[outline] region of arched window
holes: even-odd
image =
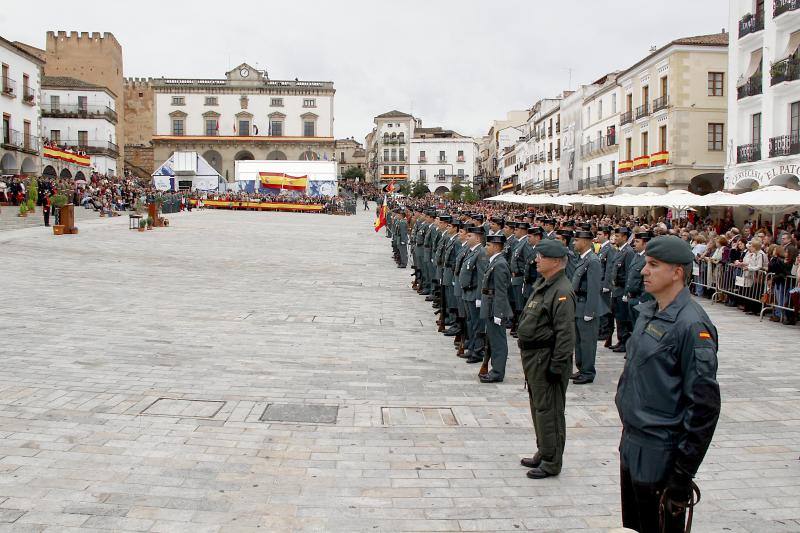
[[[300,156],[300,160],[304,160],[315,161],[320,159],[318,154],[317,153],[310,150],[308,150],[303,152]]]

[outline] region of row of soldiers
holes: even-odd
[[[485,221],[483,214],[470,212],[449,213],[432,209],[407,209],[396,207],[387,216],[387,237],[391,238],[397,268],[407,268],[409,261],[409,247],[413,268],[413,288],[431,302],[439,319],[436,324],[444,335],[453,336],[458,355],[468,363],[491,362],[491,372],[485,364],[479,373],[481,382],[490,383],[503,381],[508,350],[505,329],[516,339],[521,314],[532,293],[537,277],[536,258],[538,246],[547,239],[561,242],[567,249],[565,275],[572,283],[576,298],[576,372],[571,375],[575,384],[591,384],[596,376],[595,360],[598,340],[615,352],[624,353],[637,315],[636,306],[648,299],[641,273],[644,263],[644,250],[652,235],[648,232],[633,233],[626,225],[616,228],[566,221],[558,227],[555,219],[528,213],[509,219],[494,215]],[[495,246],[502,248],[497,253],[503,260],[502,265],[491,261]],[[617,343],[612,339],[616,329]]]
[[[560,474],[566,439],[565,404],[568,383],[592,383],[597,340],[605,335],[608,340],[614,325],[626,360],[614,400],[623,426],[619,449],[622,526],[639,532],[689,532],[695,505],[699,502],[699,491],[692,481],[709,447],[720,412],[720,391],[716,379],[718,338],[716,328],[688,290],[694,258],[690,245],[674,235],[651,238],[647,232],[631,233],[629,228],[589,227],[567,223],[556,229],[554,219],[524,215],[511,220],[495,217],[486,222],[478,213],[445,213],[429,209],[406,211],[397,207],[386,229],[391,238],[399,266],[406,266],[408,245],[413,263],[414,287],[438,308],[440,331],[461,338],[459,353],[470,362],[484,361],[479,377],[482,382],[503,381],[507,352],[507,326],[517,338],[536,438],[536,454],[519,460],[529,478],[540,479]],[[573,373],[573,353],[578,372]]]

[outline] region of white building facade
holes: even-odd
[[[91,169],[99,173],[112,176],[117,174],[117,159],[119,152],[116,136],[116,126],[118,119],[115,107],[116,95],[108,89],[84,82],[74,78],[45,76],[42,81],[41,99],[42,125],[42,134],[49,146],[83,152],[90,158]],[[63,159],[58,163],[45,155],[43,162],[43,173],[47,175],[55,174],[48,167],[58,170],[59,166],[63,167]],[[73,176],[82,169],[67,167]]]
[[[411,139],[410,146],[411,161],[410,168],[412,180],[418,179],[426,183],[430,191],[436,194],[443,194],[451,191],[455,183],[465,186],[473,186],[473,178],[476,174],[477,146],[473,138],[462,136],[452,131],[428,132],[439,128],[417,128],[415,136]]]
[[[3,175],[38,174],[41,168],[40,155],[40,120],[39,97],[43,62],[0,36],[0,112],[2,112],[2,144],[0,144],[0,171]]]
[[[240,160],[334,160],[334,88],[332,82],[270,79],[267,72],[243,63],[225,74],[223,79],[184,79],[162,78],[132,80],[150,84],[155,92],[154,156],[157,162],[165,160],[176,150],[198,152],[222,175],[230,181],[234,178],[234,162]]]
[[[766,2],[750,0],[730,0],[730,37],[727,89],[728,112],[727,159],[725,171],[725,189],[739,190],[768,185],[781,185],[797,188],[800,175],[800,0],[771,0]]]
[[[530,192],[558,192],[561,173],[560,165],[562,148],[561,147],[561,116],[560,112],[562,97],[541,100],[534,105],[532,112],[533,118],[530,134],[532,142],[532,181],[526,183],[525,191]]]
[[[605,193],[613,191],[617,181],[617,172],[619,157],[618,137],[621,88],[616,81],[616,73],[610,73],[594,83],[583,102],[582,119],[581,163],[583,168],[577,190],[583,193]]]

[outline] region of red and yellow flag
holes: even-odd
[[[378,215],[374,223],[375,232],[377,232],[386,225],[386,215],[387,207],[386,200],[385,198],[381,207],[380,207]]]
[[[261,188],[281,189],[302,191],[306,190],[308,183],[308,176],[290,176],[284,173],[263,172],[259,172],[259,176]]]

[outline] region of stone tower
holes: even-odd
[[[155,129],[155,92],[153,86],[152,78],[126,78],[124,82],[125,130],[126,137],[125,141],[126,167],[141,177],[148,177],[155,169],[155,161],[152,140]]]
[[[110,89],[116,95],[115,104],[118,120],[116,127],[116,142],[120,151],[117,161],[118,173],[122,173],[125,158],[124,147],[126,140],[124,132],[125,116],[122,47],[112,33],[84,32],[47,31],[46,40],[44,74],[48,76],[69,76]]]

